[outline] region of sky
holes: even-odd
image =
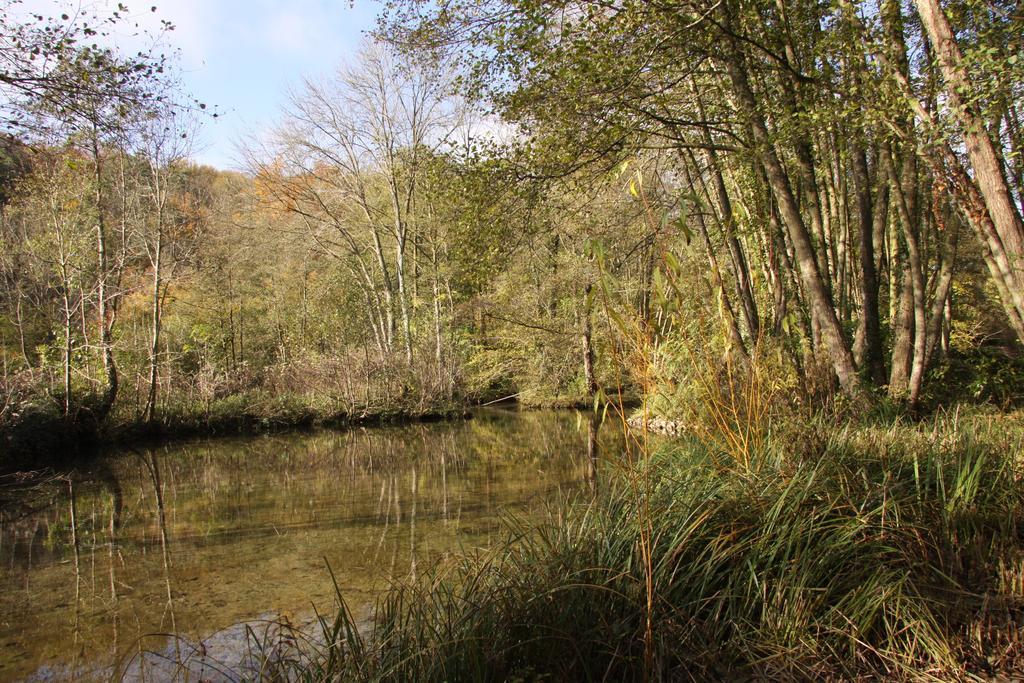
[[[141,26],[158,30],[160,18],[171,21],[175,27],[163,40],[169,47],[180,49],[179,62],[183,87],[191,96],[219,113],[218,118],[203,117],[192,155],[194,161],[219,168],[244,170],[237,151],[237,143],[272,126],[286,103],[289,87],[300,85],[303,77],[315,78],[330,74],[357,50],[366,32],[373,27],[379,4],[373,0],[121,0]],[[37,11],[49,17],[85,3],[89,0],[30,0],[24,3],[24,11]],[[115,38],[122,49],[132,49],[138,39],[126,35]],[[118,3],[99,0],[98,6],[114,9]]]

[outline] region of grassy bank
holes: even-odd
[[[533,396],[524,401],[519,393],[464,396],[445,392],[434,395],[422,390],[378,394],[371,402],[359,403],[349,398],[332,397],[330,392],[305,392],[281,391],[275,386],[272,390],[256,389],[240,390],[219,398],[202,401],[172,395],[165,401],[155,421],[144,421],[139,406],[120,406],[100,425],[94,418],[89,401],[82,402],[73,416],[66,418],[51,397],[38,397],[24,401],[18,413],[0,415],[0,473],[76,464],[102,447],[145,444],[201,436],[255,434],[322,427],[337,428],[465,417],[471,405],[513,404],[528,409],[593,409],[593,398]],[[627,398],[626,405],[637,405],[639,400]]]
[[[697,442],[666,442],[634,465],[604,473],[598,495],[536,529],[513,529],[506,544],[442,568],[420,583],[395,587],[381,600],[372,628],[360,633],[342,608],[335,622],[323,624],[328,646],[295,658],[276,650],[272,670],[315,680],[637,680],[648,676],[656,680],[873,678],[946,680],[1024,672],[1024,642],[1018,632],[1024,617],[1024,489],[1020,459],[1024,417],[948,414],[925,424],[863,425],[836,430],[823,423],[771,432],[744,468]]]
[[[146,422],[136,413],[116,413],[102,426],[91,419],[89,411],[83,410],[73,419],[67,419],[49,405],[31,407],[17,418],[0,425],[0,472],[77,464],[101,448],[128,444],[135,445],[201,436],[253,434],[320,427],[342,428],[350,426],[454,418],[466,415],[466,405],[454,400],[418,401],[394,401],[387,404],[357,406],[332,400],[291,394],[275,395],[260,391],[246,391],[204,403],[170,401],[155,421]]]

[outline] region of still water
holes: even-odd
[[[60,680],[106,678],[142,650],[160,651],[169,647],[168,633],[182,634],[195,643],[244,622],[262,619],[309,621],[315,610],[330,614],[337,604],[328,564],[357,619],[369,615],[375,596],[392,581],[415,577],[451,554],[489,545],[501,536],[503,515],[534,516],[586,488],[593,475],[593,435],[577,413],[487,410],[466,421],[366,429],[211,440],[119,452],[57,483],[29,503],[0,508],[0,680]]]

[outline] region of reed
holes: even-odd
[[[440,567],[418,583],[396,585],[380,599],[372,624],[359,628],[343,605],[334,620],[323,620],[317,653],[293,668],[267,674],[307,680],[571,680],[842,679],[871,678],[945,680],[1021,672],[1023,663],[1017,625],[1024,614],[1024,557],[1020,540],[1024,493],[1018,456],[1022,442],[1019,422],[1007,418],[966,420],[952,413],[923,426],[897,423],[829,430],[824,422],[777,430],[759,445],[742,467],[726,469],[700,440],[668,442],[637,463],[652,484],[643,497],[618,473],[598,496],[552,512],[550,521],[531,529],[510,520],[507,542]],[[648,624],[648,574],[655,599]],[[642,549],[645,528],[651,532],[649,550]]]

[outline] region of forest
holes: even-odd
[[[6,127],[0,159],[0,470],[37,470],[85,461],[103,444],[460,416],[473,406],[514,399],[521,408],[573,408],[626,434],[624,452],[604,495],[481,557],[467,559],[382,597],[371,638],[341,609],[318,656],[295,659],[312,680],[693,679],[967,679],[1024,672],[1019,623],[1024,614],[1024,461],[1024,355],[1024,9],[1007,0],[392,0],[381,5],[376,28],[330,78],[300,80],[272,130],[241,143],[241,170],[220,170],[191,162],[195,133],[217,110],[183,92],[172,59],[155,50],[129,55],[93,43],[125,22],[126,10],[16,20],[14,0],[0,4],[0,106]]]

